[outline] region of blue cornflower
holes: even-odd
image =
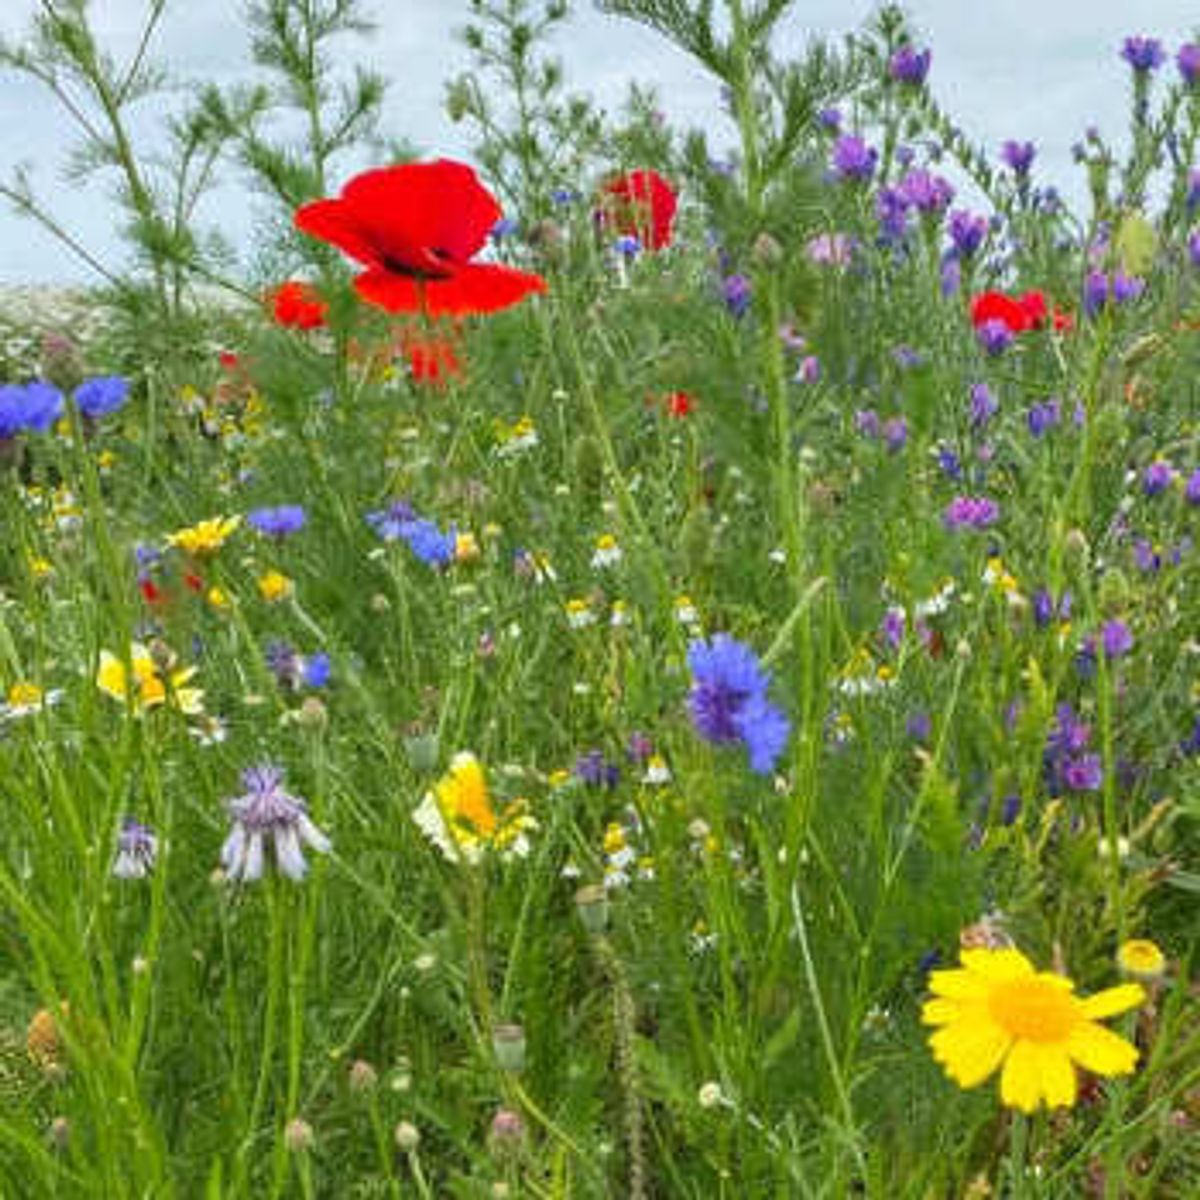
[[[1175,470],[1169,462],[1157,458],[1145,468],[1142,478],[1142,487],[1144,494],[1148,497],[1158,496],[1169,488],[1175,477]]]
[[[926,79],[931,63],[931,49],[916,51],[911,44],[905,43],[891,55],[888,66],[890,76],[898,82],[913,85],[920,85]]]
[[[387,509],[369,513],[365,519],[383,541],[393,541],[405,538],[417,518],[414,510],[407,500],[396,500]]]
[[[453,525],[444,535],[439,529],[435,522],[421,517],[412,522],[404,537],[413,553],[418,559],[432,566],[447,566],[454,560],[457,544],[457,531]]]
[[[1121,56],[1138,74],[1155,70],[1166,62],[1166,55],[1161,42],[1157,39],[1138,35],[1126,37],[1122,47]]]
[[[726,277],[722,282],[722,296],[726,307],[733,317],[742,318],[750,308],[752,293],[751,282],[747,276],[740,274],[733,274]]]
[[[24,386],[14,385],[0,386],[0,440],[7,440],[24,431],[46,432],[61,415],[63,410],[63,399],[61,393],[49,384],[42,381],[35,381]]]
[[[985,383],[976,383],[971,386],[969,407],[971,424],[977,428],[984,427],[999,410],[999,404]]]
[[[693,726],[700,737],[717,744],[742,743],[747,748],[751,770],[761,774],[769,773],[785,748],[790,732],[790,724],[786,715],[766,698],[771,675],[763,669],[749,647],[725,634],[716,634],[709,643],[701,639],[691,641],[688,652],[688,662],[693,678],[689,699],[689,708]]]
[[[283,790],[283,769],[271,763],[245,769],[241,776],[246,793],[227,802],[232,828],[221,850],[221,864],[231,881],[254,882],[263,876],[266,849],[270,847],[280,873],[295,881],[301,881],[308,872],[303,850],[306,845],[319,853],[330,853],[330,839],[311,822],[305,801]]]
[[[330,681],[332,674],[332,666],[331,659],[328,653],[321,651],[313,654],[304,659],[302,663],[301,674],[302,681],[305,686],[316,689],[326,686]]]
[[[1000,355],[1011,346],[1014,340],[1014,336],[1005,321],[995,318],[991,318],[981,323],[977,329],[977,339],[987,355],[994,357]]]
[[[81,414],[89,420],[97,420],[118,411],[125,403],[128,397],[130,385],[126,378],[119,376],[105,376],[86,379],[74,392],[74,400]]]
[[[282,505],[274,507],[267,507],[253,510],[247,516],[247,523],[261,534],[281,539],[300,530],[306,524],[307,514],[301,505]]]

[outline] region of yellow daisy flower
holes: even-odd
[[[537,822],[528,814],[526,802],[520,799],[513,801],[498,813],[493,805],[482,766],[471,752],[459,752],[451,762],[449,771],[424,798],[413,814],[414,821],[450,862],[457,863],[464,860],[472,864],[479,862],[486,850],[497,850],[505,857],[525,857],[530,849],[526,831],[537,828]]]
[[[266,572],[258,578],[257,583],[258,590],[263,600],[268,603],[277,603],[290,597],[294,594],[294,583],[289,577],[278,571],[273,569]]]
[[[1117,952],[1117,965],[1121,972],[1128,977],[1146,983],[1152,983],[1162,978],[1166,969],[1166,960],[1162,951],[1156,943],[1147,939],[1129,939],[1122,943]]]
[[[220,549],[231,534],[237,529],[241,522],[240,515],[227,518],[217,517],[204,520],[193,526],[178,531],[167,536],[168,544],[179,548],[189,555],[195,557],[201,557],[213,554]]]
[[[1023,954],[1012,948],[989,949],[977,948],[960,951],[961,968],[931,972],[929,983],[933,996],[922,1008],[923,1023],[939,1027],[929,1040],[935,1058],[958,1085],[968,1089],[985,1081],[1003,1064],[1000,1095],[1004,1104],[1030,1114],[1044,1101],[1048,1107],[1071,1107],[1077,1097],[1076,1065],[1103,1077],[1127,1074],[1133,1071],[1140,1052],[1128,1041],[1097,1023],[1100,1019],[1124,1012],[1142,1003],[1146,995],[1138,984],[1122,984],[1087,998],[1076,997],[1071,980],[1050,972],[1039,972]]]
[[[130,650],[130,671],[125,662],[107,650],[102,650],[96,680],[98,690],[123,703],[127,703],[132,694],[134,712],[141,716],[146,710],[166,704],[169,695],[172,705],[187,715],[194,715],[203,712],[203,690],[185,686],[195,673],[196,667],[163,672],[148,649],[140,643],[132,643]]]

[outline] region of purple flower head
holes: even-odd
[[[431,566],[440,567],[448,566],[454,559],[457,546],[457,529],[452,525],[444,535],[433,521],[421,517],[414,521],[405,537],[410,549],[419,560]]]
[[[1200,169],[1194,169],[1189,172],[1187,180],[1187,187],[1185,195],[1185,203],[1189,216],[1193,214],[1197,207],[1200,207]]]
[[[993,318],[983,322],[976,330],[977,341],[989,357],[997,357],[1011,346],[1014,340],[1014,335],[1005,322],[997,318]]]
[[[976,428],[983,428],[999,410],[999,404],[985,383],[976,383],[971,386],[970,391],[969,411],[971,424]]]
[[[1033,142],[1019,142],[1015,140],[1006,140],[1001,147],[1001,159],[1014,173],[1019,178],[1026,177],[1029,173],[1036,154],[1036,150]]]
[[[1101,630],[1101,641],[1106,659],[1111,660],[1124,656],[1133,648],[1134,640],[1131,632],[1126,624],[1122,620],[1114,619],[1105,623]]]
[[[1176,61],[1181,78],[1188,87],[1195,85],[1200,77],[1200,44],[1188,43],[1181,46],[1177,54]]]
[[[319,651],[302,660],[301,671],[301,681],[304,686],[315,689],[323,688],[330,682],[332,675],[332,664],[330,656],[327,652]]]
[[[943,515],[943,523],[948,530],[954,531],[962,528],[983,529],[990,527],[999,519],[999,506],[991,498],[962,495],[955,498],[945,509]]]
[[[872,409],[856,410],[855,417],[855,431],[866,438],[876,439],[882,436],[882,424],[878,413]],[[1200,470],[1196,473],[1200,477]]]
[[[904,638],[907,622],[907,616],[905,610],[898,606],[891,606],[886,611],[881,623],[880,633],[886,646],[893,651],[898,650]]]
[[[843,266],[849,264],[853,255],[854,243],[845,233],[836,232],[831,234],[820,234],[809,240],[805,248],[806,257],[814,264],[826,266]]]
[[[978,251],[988,231],[988,221],[984,216],[973,214],[966,210],[959,209],[951,213],[948,225],[949,234],[956,254],[962,259],[969,259]]]
[[[911,44],[906,43],[893,53],[889,61],[888,68],[891,78],[899,82],[911,85],[920,85],[927,77],[931,62],[931,50],[927,48],[921,51],[916,51]]]
[[[725,306],[733,317],[741,319],[751,307],[751,282],[747,276],[740,274],[733,274],[726,277],[722,282],[722,295]]]
[[[901,417],[888,418],[883,427],[883,437],[889,452],[894,454],[900,452],[906,444],[908,436],[908,427],[905,418]]]
[[[276,865],[282,874],[295,881],[302,880],[308,870],[303,851],[306,845],[322,854],[331,850],[330,840],[310,820],[305,801],[283,791],[283,769],[267,764],[246,769],[241,776],[246,793],[227,802],[232,828],[221,850],[221,864],[230,880],[252,882],[262,877],[267,845],[272,849]]]
[[[1118,270],[1113,276],[1111,290],[1112,298],[1116,304],[1122,304],[1139,298],[1145,290],[1145,281],[1140,278],[1126,275]]]
[[[627,259],[634,259],[641,251],[642,247],[641,240],[635,235],[626,234],[616,239],[612,246],[616,253]]]
[[[1058,771],[1062,783],[1069,791],[1096,791],[1101,787],[1103,780],[1103,772],[1100,755],[1089,753],[1063,760]]]
[[[123,821],[117,837],[117,849],[111,870],[112,876],[122,879],[143,879],[151,872],[155,864],[158,848],[158,840],[152,829],[127,816]]]
[[[397,500],[386,509],[367,514],[366,520],[380,538],[385,541],[393,541],[405,538],[416,519],[416,514],[410,503],[405,500]]]
[[[1031,406],[1027,414],[1027,424],[1031,435],[1035,438],[1041,438],[1050,429],[1058,426],[1061,422],[1061,403],[1058,398],[1053,397],[1042,403],[1038,403]]]
[[[796,381],[810,385],[819,382],[821,377],[821,366],[820,361],[815,355],[807,355],[800,362],[796,376]]]
[[[1090,742],[1091,728],[1080,720],[1070,705],[1063,703],[1056,708],[1056,721],[1047,739],[1047,750],[1054,755],[1066,755],[1075,754],[1083,750]]]
[[[880,227],[880,237],[886,245],[902,240],[907,229],[908,198],[900,188],[888,186],[880,190],[876,199],[876,213]]]
[[[751,770],[761,774],[769,773],[786,746],[791,727],[785,714],[767,699],[770,674],[764,671],[750,648],[725,634],[717,634],[708,642],[697,639],[689,645],[688,662],[693,678],[689,699],[689,709],[693,726],[699,736],[715,744],[741,743],[747,748]]]
[[[1166,55],[1161,42],[1157,39],[1137,35],[1126,37],[1121,50],[1121,56],[1138,74],[1158,69],[1166,60]]]
[[[1185,501],[1192,506],[1200,505],[1200,469],[1196,469],[1189,477],[1184,490]]]
[[[1134,562],[1138,569],[1144,572],[1156,572],[1162,568],[1162,556],[1153,544],[1145,538],[1138,538],[1133,542],[1132,551]]]
[[[130,386],[128,380],[121,376],[93,377],[83,382],[74,392],[74,400],[82,415],[90,420],[95,420],[113,413],[120,409],[127,400]]]
[[[840,130],[842,118],[840,110],[835,107],[827,107],[818,112],[817,119],[820,126],[825,130],[836,133]]]
[[[1148,497],[1154,497],[1164,492],[1169,488],[1175,477],[1175,470],[1168,461],[1157,459],[1146,467],[1142,477],[1142,491]]]
[[[602,750],[596,749],[580,755],[577,759],[574,773],[577,778],[586,785],[611,789],[616,787],[620,778],[620,771],[617,766],[606,762]]]
[[[868,147],[863,139],[855,135],[843,135],[838,137],[833,149],[832,165],[835,176],[843,182],[864,182],[870,179],[875,169],[878,153],[874,148]]]
[[[961,286],[961,269],[958,259],[952,256],[947,256],[941,267],[940,274],[940,290],[943,297],[950,297],[958,293]]]
[[[907,204],[926,215],[939,215],[945,212],[954,196],[954,188],[945,178],[922,169],[909,171],[899,184],[899,189]]]
[[[951,448],[943,446],[937,449],[936,459],[938,466],[948,479],[957,480],[962,478],[963,472],[960,458]]]
[[[644,763],[654,754],[654,745],[651,739],[645,734],[639,731],[634,731],[629,736],[626,753],[630,760],[635,763]]]
[[[892,360],[903,370],[913,369],[922,365],[925,361],[924,355],[919,351],[905,344],[901,344],[894,347],[891,352]]]
[[[1016,820],[1020,813],[1021,807],[1021,797],[1016,794],[1009,794],[1002,799],[1000,816],[1001,822],[1004,826],[1011,826]]]
[[[1104,273],[1099,271],[1090,271],[1085,278],[1082,304],[1085,317],[1095,317],[1101,312],[1107,303],[1108,297],[1108,280]]]
[[[1191,263],[1195,268],[1200,268],[1200,228],[1191,233],[1188,239],[1188,252]]]
[[[288,690],[293,690],[299,686],[303,673],[303,660],[291,645],[281,640],[273,640],[267,643],[264,652],[265,665],[274,676],[278,684]]]
[[[247,523],[259,533],[280,540],[299,531],[306,523],[307,517],[304,508],[299,505],[283,505],[252,510],[247,516]]]
[[[34,381],[23,386],[13,385],[0,385],[0,440],[9,439],[24,431],[35,432],[46,432],[63,413],[63,398],[61,393],[51,385],[43,381]]]
[[[515,219],[502,217],[495,223],[490,231],[489,236],[493,242],[499,242],[516,234],[519,230],[519,224]]]
[[[906,721],[906,733],[914,742],[923,743],[928,741],[932,732],[932,720],[927,712],[919,710],[910,714]]]

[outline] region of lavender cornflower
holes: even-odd
[[[725,634],[716,634],[710,642],[695,640],[689,645],[688,662],[693,678],[689,699],[689,709],[694,729],[705,740],[718,744],[742,743],[747,748],[751,770],[761,774],[769,773],[785,747],[790,733],[790,724],[785,714],[767,699],[770,673],[764,671],[750,648]]]
[[[886,421],[883,428],[883,437],[889,452],[894,454],[899,452],[906,446],[908,435],[908,426],[904,417],[893,417]]]
[[[1102,271],[1091,271],[1085,276],[1083,298],[1083,310],[1085,315],[1089,317],[1095,317],[1106,305],[1108,298],[1108,280]]]
[[[946,528],[952,531],[965,527],[975,529],[982,529],[990,527],[999,519],[999,507],[996,502],[987,497],[975,497],[963,495],[955,498],[945,509],[943,515],[943,522]]]
[[[1116,271],[1113,276],[1111,284],[1111,293],[1113,301],[1118,305],[1139,298],[1145,290],[1145,281],[1140,278],[1126,275],[1120,271]]]
[[[882,436],[882,424],[878,413],[872,409],[856,410],[854,421],[855,429],[858,434],[871,439],[877,439]]]
[[[1001,159],[1013,172],[1019,178],[1023,178],[1028,175],[1036,154],[1035,145],[1031,142],[1020,142],[1013,140],[1008,140],[1003,143],[1001,150]]]
[[[971,386],[969,408],[971,425],[978,429],[984,427],[999,410],[999,404],[985,383],[976,383]]]
[[[1168,461],[1157,459],[1146,467],[1142,477],[1142,491],[1148,497],[1154,497],[1164,492],[1169,488],[1175,477],[1175,470]]]
[[[281,540],[303,528],[307,520],[307,514],[301,505],[282,505],[252,510],[247,516],[247,523],[259,533]]]
[[[606,761],[601,750],[597,749],[582,754],[577,757],[574,775],[583,783],[590,786],[611,789],[618,785],[620,777],[620,768]]]
[[[1096,791],[1101,787],[1103,780],[1103,770],[1100,756],[1094,753],[1087,753],[1071,759],[1064,760],[1059,766],[1059,775],[1063,784],[1069,791]]]
[[[1180,76],[1187,87],[1195,85],[1200,78],[1200,44],[1188,43],[1181,46],[1177,54],[1176,61]]]
[[[895,51],[889,60],[888,68],[891,78],[898,82],[914,86],[922,84],[926,79],[931,63],[931,49],[916,51],[911,44],[906,43]]]
[[[396,500],[387,509],[369,513],[365,519],[383,541],[395,541],[406,537],[416,519],[416,514],[410,503],[405,500]]]
[[[122,879],[143,879],[152,871],[155,864],[158,847],[157,837],[150,828],[127,816],[123,821],[117,839],[117,850],[111,870],[112,876]]]
[[[835,107],[828,107],[819,111],[817,115],[818,124],[825,130],[836,133],[840,130],[842,116],[840,110]]]
[[[1114,619],[1105,623],[1101,630],[1101,641],[1106,659],[1112,660],[1123,656],[1133,649],[1134,641],[1132,634],[1125,622],[1118,619]]]
[[[751,281],[743,274],[733,274],[726,277],[722,282],[722,295],[726,308],[734,318],[739,319],[743,317],[750,308],[751,300]]]
[[[973,214],[966,210],[959,209],[949,215],[948,230],[955,252],[959,258],[969,259],[978,251],[988,231],[988,222],[986,217]]]
[[[881,623],[880,632],[885,645],[891,650],[895,651],[899,649],[903,641],[907,624],[907,615],[905,610],[901,607],[893,605],[886,610]]]
[[[908,737],[919,743],[927,743],[932,732],[932,720],[927,712],[919,710],[909,715],[906,721],[905,731]]]
[[[864,182],[870,179],[877,163],[878,153],[874,148],[868,147],[863,139],[855,135],[841,135],[835,143],[832,156],[832,165],[835,176],[843,182]]]
[[[993,318],[983,322],[976,330],[978,342],[989,357],[997,357],[1011,346],[1014,340],[1014,335],[1005,322],[997,318]]]
[[[795,378],[796,382],[807,384],[817,384],[821,378],[821,366],[820,361],[815,355],[807,355],[800,362]]]
[[[1060,704],[1056,713],[1056,722],[1048,735],[1043,760],[1044,773],[1048,787],[1055,793],[1065,788],[1071,791],[1098,791],[1103,779],[1103,771],[1100,758],[1097,754],[1085,752],[1091,736],[1091,729],[1079,720],[1069,704]]]
[[[1200,505],[1200,469],[1196,469],[1190,476],[1185,486],[1184,492],[1184,496],[1187,503],[1192,506]]]
[[[86,418],[93,421],[116,412],[124,405],[128,397],[130,385],[128,380],[121,376],[92,377],[81,383],[74,393],[74,400],[81,414]]]
[[[1027,414],[1027,423],[1031,436],[1039,439],[1050,429],[1058,426],[1061,422],[1061,403],[1058,398],[1052,397],[1043,403],[1038,403],[1031,406]]]
[[[952,480],[957,480],[962,478],[963,473],[961,461],[956,452],[948,447],[940,446],[936,454],[936,462],[946,477]]]
[[[906,195],[897,187],[886,186],[881,188],[876,198],[876,213],[880,227],[880,239],[885,244],[893,244],[902,240],[907,230],[907,217],[909,201]]]
[[[282,874],[295,881],[302,880],[308,870],[303,851],[305,844],[321,854],[331,851],[331,842],[311,821],[304,801],[285,792],[282,787],[284,770],[276,765],[266,764],[245,769],[241,777],[246,794],[226,802],[233,826],[221,850],[221,864],[230,880],[252,882],[262,878],[266,843],[271,845],[277,867]]]
[[[961,286],[961,269],[958,259],[952,255],[945,258],[940,270],[940,290],[943,297],[950,297],[956,294]]]
[[[1161,42],[1157,39],[1137,35],[1126,37],[1121,50],[1121,56],[1138,74],[1158,69],[1166,61],[1166,55]]]

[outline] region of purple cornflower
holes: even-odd
[[[795,378],[797,382],[808,384],[814,384],[820,381],[821,375],[821,366],[820,361],[815,355],[807,355],[801,360]]]
[[[1072,597],[1070,591],[1064,591],[1057,607],[1052,594],[1048,589],[1040,588],[1034,594],[1032,608],[1035,624],[1040,627],[1046,627],[1056,616],[1064,621],[1069,619],[1072,607]]]
[[[122,879],[143,879],[152,871],[155,864],[158,847],[157,837],[150,828],[127,816],[123,821],[117,837],[117,849],[111,871],[113,876]]]
[[[298,687],[303,673],[303,660],[291,645],[279,640],[271,640],[266,646],[264,652],[265,664],[280,686],[290,690]]]
[[[945,178],[922,169],[917,169],[908,172],[899,184],[900,193],[908,204],[924,215],[940,215],[945,212],[954,196],[954,188]]]
[[[924,711],[916,711],[909,715],[906,721],[906,734],[913,740],[919,743],[927,743],[932,731],[932,722],[928,713]]]
[[[882,434],[882,424],[878,414],[874,409],[856,410],[854,421],[856,432],[865,437],[872,439],[878,439]]]
[[[747,749],[751,770],[760,774],[769,773],[786,746],[791,727],[786,715],[766,698],[771,675],[763,669],[749,647],[725,634],[716,634],[710,642],[698,639],[691,642],[688,652],[688,663],[693,679],[688,701],[691,720],[696,733],[709,742],[720,744],[742,743]]]
[[[1145,281],[1140,278],[1126,275],[1120,271],[1116,271],[1113,276],[1111,284],[1111,293],[1113,301],[1118,305],[1139,298],[1145,290]]]
[[[956,452],[948,447],[940,446],[936,454],[936,462],[946,477],[952,480],[957,480],[962,478],[963,473],[961,461]]]
[[[966,210],[959,209],[951,213],[949,218],[948,230],[955,252],[959,258],[968,259],[978,251],[988,231],[988,221],[984,216],[973,214]]]
[[[1144,572],[1156,572],[1162,568],[1162,555],[1149,540],[1144,538],[1138,538],[1133,542],[1132,551],[1134,562],[1138,569]]]
[[[1019,179],[1028,175],[1036,154],[1035,145],[1031,142],[1020,142],[1013,140],[1006,140],[1001,147],[1001,159],[1014,173]]]
[[[1134,640],[1131,632],[1125,622],[1118,619],[1114,619],[1105,623],[1101,630],[1101,641],[1106,659],[1111,660],[1124,656],[1133,648]]]
[[[1187,43],[1181,46],[1177,54],[1176,61],[1179,72],[1185,84],[1190,87],[1195,85],[1200,76],[1200,44]]]
[[[654,745],[651,739],[645,734],[639,731],[633,731],[629,736],[627,744],[626,753],[630,760],[635,763],[644,763],[654,754]]]
[[[81,414],[89,420],[97,420],[118,411],[127,401],[130,386],[129,381],[123,377],[117,376],[94,377],[84,381],[74,392],[74,400]]]
[[[1014,340],[1014,335],[1005,322],[997,318],[992,318],[979,325],[976,332],[978,342],[989,357],[997,357],[1011,346]]]
[[[931,63],[931,50],[927,48],[921,51],[916,51],[911,44],[906,43],[893,53],[889,61],[888,68],[891,78],[899,82],[911,85],[920,85],[926,79]]]
[[[1193,757],[1200,754],[1200,716],[1195,721],[1191,732],[1188,737],[1179,743],[1179,751],[1187,757]]]
[[[1189,172],[1187,182],[1187,189],[1185,195],[1185,206],[1190,216],[1200,204],[1200,169],[1194,169]]]
[[[999,404],[985,383],[976,383],[971,386],[969,407],[971,424],[976,428],[983,428],[999,410]]]
[[[1016,821],[1021,809],[1021,797],[1016,794],[1009,794],[1002,799],[1000,817],[1003,826],[1010,826]]]
[[[634,259],[641,252],[642,246],[640,238],[635,235],[626,234],[621,236],[614,241],[613,248],[616,253],[627,259]]]
[[[1058,398],[1053,397],[1044,402],[1032,405],[1027,414],[1027,423],[1031,437],[1040,438],[1050,429],[1059,425],[1061,421],[1061,404]]]
[[[616,765],[606,762],[602,750],[596,749],[577,756],[574,775],[586,785],[611,789],[616,787],[620,778],[620,770]]]
[[[863,139],[855,135],[842,135],[835,141],[832,157],[832,165],[835,176],[845,182],[864,182],[870,179],[875,169],[878,153],[874,148],[868,147]]]
[[[1191,233],[1188,239],[1188,250],[1190,261],[1194,267],[1200,268],[1200,228]]]
[[[984,529],[994,524],[999,519],[999,506],[989,497],[975,497],[963,495],[955,498],[945,509],[943,515],[943,523],[947,529],[953,531],[965,527],[975,529]]]
[[[943,297],[950,297],[956,294],[961,286],[961,269],[958,259],[953,256],[947,256],[940,269],[940,290]]]
[[[1166,491],[1171,485],[1175,477],[1175,470],[1168,461],[1157,459],[1146,467],[1142,477],[1142,491],[1148,497],[1154,497]]]
[[[1196,469],[1190,476],[1185,487],[1184,492],[1185,499],[1188,504],[1194,506],[1200,505],[1200,469]]]
[[[908,436],[908,426],[904,417],[893,417],[886,421],[883,428],[883,437],[889,452],[894,454],[899,452],[905,447]]]
[[[894,347],[891,352],[892,359],[900,369],[909,370],[920,366],[926,361],[921,352],[905,344],[901,344]]]
[[[1086,753],[1075,758],[1067,759],[1059,764],[1058,772],[1062,783],[1069,791],[1096,791],[1102,786],[1103,772],[1100,756],[1094,753]]]
[[[383,541],[393,541],[405,538],[416,519],[416,514],[410,503],[405,500],[396,500],[387,509],[369,513],[365,519]]]
[[[889,244],[901,241],[907,229],[907,215],[909,202],[905,194],[897,187],[886,186],[881,188],[876,198],[876,213],[880,227],[880,237],[884,243]]]
[[[817,115],[818,124],[824,129],[835,133],[839,131],[842,119],[842,115],[839,109],[835,107],[828,107],[819,111]]]
[[[1145,73],[1159,68],[1166,61],[1166,55],[1161,43],[1158,39],[1137,35],[1126,37],[1121,50],[1121,56],[1136,72]]]
[[[1044,771],[1047,783],[1053,793],[1065,788],[1072,791],[1095,791],[1102,785],[1103,773],[1100,757],[1093,753],[1085,753],[1091,734],[1090,727],[1081,722],[1069,704],[1060,704],[1056,712],[1056,722],[1048,735],[1044,755]]]
[[[726,307],[732,316],[739,319],[743,317],[750,308],[752,290],[749,278],[741,274],[733,274],[726,277],[722,282],[722,296]]]
[[[907,623],[907,616],[905,610],[898,606],[890,606],[885,612],[881,623],[880,632],[885,645],[892,651],[898,650],[903,642]]]
[[[274,507],[265,507],[251,511],[247,517],[247,523],[259,533],[281,540],[303,528],[307,520],[306,512],[301,505],[282,505]]]
[[[1083,309],[1085,316],[1094,317],[1105,307],[1108,297],[1108,280],[1102,271],[1092,271],[1085,276],[1083,296]]]
[[[304,801],[285,792],[282,787],[284,770],[276,765],[265,764],[246,769],[241,776],[246,794],[226,802],[233,826],[221,850],[221,864],[230,880],[249,882],[257,881],[263,874],[266,843],[270,843],[279,872],[297,882],[305,877],[307,866],[303,852],[305,844],[321,854],[331,850],[330,840],[311,821]]]
[[[9,439],[24,431],[46,432],[61,415],[63,410],[63,395],[51,385],[42,381],[35,381],[25,385],[0,385],[0,441]]]

